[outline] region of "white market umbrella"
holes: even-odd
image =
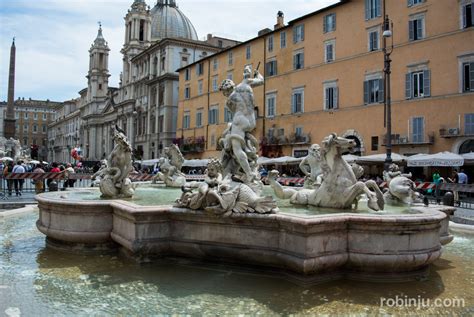
[[[272,158],[270,159],[263,164],[288,164],[301,162],[303,159],[303,157],[299,158],[297,158],[289,156],[282,156],[284,157]]]
[[[412,156],[407,159],[408,166],[413,167],[435,166],[438,167],[455,167],[464,165],[464,158],[460,155],[454,153],[448,152],[441,152],[434,154],[421,154]]]
[[[12,161],[14,160],[10,157],[2,157],[1,160],[4,161]]]
[[[474,160],[474,152],[469,152],[471,153],[466,153],[460,155],[466,160]]]
[[[270,158],[261,156],[259,156],[257,160],[257,163],[261,165],[266,164],[267,164],[267,161],[271,159]]]
[[[191,167],[202,167],[207,166],[207,165],[209,161],[208,159],[192,159],[190,160],[185,160],[182,166]]]
[[[29,163],[32,164],[40,164],[40,162],[36,160],[30,160]]]
[[[49,163],[45,161],[43,161],[42,164],[48,165]]]
[[[385,152],[384,154],[377,154],[365,156],[358,157],[355,162],[367,162],[380,163],[385,162],[386,156]],[[405,156],[401,155],[397,153],[392,153],[391,156],[392,161],[395,162],[400,163],[398,162],[406,161],[408,158]]]
[[[353,163],[357,161],[360,157],[352,154],[345,154],[347,155],[342,155],[342,158],[348,163]]]

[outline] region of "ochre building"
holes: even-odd
[[[391,55],[392,142],[394,151],[402,154],[433,153],[444,151],[459,153],[474,151],[474,52],[473,1],[446,1],[432,0],[386,1],[385,11],[392,23],[392,38],[383,37],[383,20],[384,4],[382,0],[355,0],[344,1],[285,23],[283,13],[279,11],[274,28],[260,31],[259,36],[179,69],[179,96],[176,140],[187,158],[207,158],[219,155],[218,139],[233,115],[225,108],[225,98],[217,88],[224,79],[230,78],[237,84],[242,80],[244,66],[258,67],[265,78],[265,85],[254,89],[256,105],[257,127],[255,133],[260,142],[260,155],[271,157],[284,155],[305,156],[310,143],[320,143],[325,136],[332,132],[354,139],[358,146],[355,153],[362,155],[385,153],[384,100],[384,54],[382,50],[384,38],[390,51],[393,38],[393,51]]]

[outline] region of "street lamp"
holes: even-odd
[[[384,165],[384,169],[387,170],[392,162],[392,141],[391,137],[392,133],[391,118],[391,96],[390,83],[391,65],[391,61],[390,56],[393,51],[393,39],[392,35],[393,23],[392,24],[387,15],[384,14],[383,29],[383,34],[382,32],[383,40],[384,66],[384,88],[385,93],[384,100],[384,125],[386,128],[386,157]],[[391,44],[389,48],[387,48],[387,40],[389,37],[391,40]],[[384,13],[385,11],[385,4],[384,6]]]

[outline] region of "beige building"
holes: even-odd
[[[218,155],[218,139],[232,117],[225,105],[225,98],[217,89],[224,78],[232,78],[236,84],[242,81],[244,65],[256,66],[265,77],[265,85],[254,89],[257,121],[256,134],[260,141],[260,154],[269,157],[285,155],[305,156],[310,143],[320,143],[323,137],[332,132],[357,140],[357,154],[366,155],[385,152],[384,97],[383,15],[383,0],[352,0],[344,1],[285,23],[280,11],[273,30],[262,30],[257,37],[179,69],[178,141],[186,158],[204,158]],[[393,24],[393,37],[386,40],[389,46],[393,38],[394,47],[391,56],[392,141],[394,152],[409,154],[448,151],[459,153],[474,151],[474,52],[473,1],[410,0],[406,1],[388,1],[385,10]]]
[[[27,149],[36,148],[37,154],[38,154],[37,159],[46,160],[48,155],[48,125],[54,120],[56,108],[61,107],[62,103],[45,100],[38,100],[19,98],[14,101],[15,127],[15,139],[19,140],[23,148]],[[1,107],[2,111],[6,111],[6,102],[1,102]]]

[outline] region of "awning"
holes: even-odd
[[[207,165],[209,161],[208,159],[193,159],[191,160],[185,160],[182,166],[189,167],[203,167],[207,166]]]
[[[303,159],[303,157],[297,158],[289,156],[282,156],[284,157],[272,158],[271,158],[259,164],[266,164],[264,165],[273,164],[295,164],[301,162]]]
[[[411,156],[407,159],[408,166],[413,167],[435,166],[442,167],[455,167],[464,165],[464,158],[460,155],[454,153],[448,152],[441,152],[434,154],[419,154]]]
[[[381,163],[385,162],[386,156],[385,152],[382,154],[377,154],[365,156],[358,157],[355,162]],[[391,158],[393,162],[399,163],[408,159],[407,157],[396,153],[391,153]]]

